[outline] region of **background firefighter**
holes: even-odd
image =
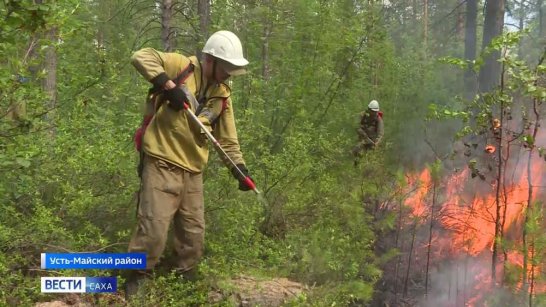
[[[191,279],[195,274],[196,267],[203,254],[205,222],[202,172],[208,160],[208,146],[204,135],[199,126],[195,124],[184,110],[185,103],[197,115],[199,120],[216,138],[229,157],[237,166],[241,172],[232,170],[234,177],[239,180],[239,189],[245,191],[250,190],[240,173],[249,176],[240,149],[235,124],[230,88],[224,83],[229,77],[246,73],[244,67],[249,63],[243,56],[241,41],[236,35],[228,31],[218,31],[208,39],[202,51],[204,56],[199,61],[195,56],[187,57],[177,53],[164,53],[148,48],[135,52],[132,58],[132,63],[138,71],[161,92],[156,99],[157,110],[145,131],[142,140],[143,162],[137,217],[138,223],[129,245],[129,252],[145,252],[147,256],[147,272],[134,271],[128,276],[125,288],[127,299],[136,294],[140,283],[157,264],[164,250],[170,223],[174,225],[174,249],[176,260],[174,269],[183,276]],[[182,80],[176,76],[191,67],[191,73]]]
[[[352,153],[357,159],[362,156],[363,152],[367,150],[374,149],[378,146],[384,134],[384,126],[382,118],[382,114],[380,111],[379,104],[376,100],[372,100],[368,105],[368,109],[360,114],[361,118],[359,127],[357,130],[359,141],[357,145],[353,148]],[[355,163],[357,163],[356,159]]]

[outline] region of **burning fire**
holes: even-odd
[[[505,264],[523,268],[522,242],[521,237],[529,194],[529,184],[527,176],[527,162],[522,159],[515,162],[509,162],[505,175],[504,184],[499,195],[496,194],[496,181],[494,177],[483,181],[471,178],[471,171],[467,169],[443,178],[436,185],[437,194],[432,211],[432,189],[434,185],[429,169],[424,169],[421,173],[408,176],[409,187],[414,190],[404,203],[411,209],[411,215],[422,223],[430,223],[431,213],[435,212],[433,218],[436,222],[431,247],[435,263],[468,257],[470,259],[480,259],[489,263],[489,265],[482,265],[480,269],[474,268],[468,270],[473,275],[474,285],[465,301],[464,306],[477,306],[483,299],[484,294],[493,288],[491,276],[491,254],[495,240],[495,219],[497,215],[496,200],[500,202],[500,220],[505,242],[512,242],[510,247],[498,246],[497,284],[502,284],[502,272]],[[537,188],[541,186],[543,174],[546,173],[546,163],[535,157],[531,170],[532,185],[534,186],[532,201],[540,201],[546,195]],[[527,279],[533,274],[535,282],[534,293],[546,292],[546,285],[535,281],[542,273],[540,265],[532,267],[529,259]],[[516,289],[522,289],[522,275]]]

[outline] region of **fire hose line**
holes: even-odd
[[[244,178],[244,183],[257,194],[261,194],[260,193],[255,184],[250,178],[250,177],[245,175],[241,170],[235,163],[227,154],[216,139],[208,130],[203,124],[191,110],[188,103],[186,101],[184,104],[184,108],[192,119],[204,132],[207,137],[213,144],[218,153],[223,156],[227,160],[228,160],[231,165],[237,172],[241,178]]]

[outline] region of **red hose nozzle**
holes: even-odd
[[[249,176],[248,176],[246,177],[245,177],[244,181],[247,186],[251,189],[255,191],[256,191],[256,187],[254,182],[251,180]]]

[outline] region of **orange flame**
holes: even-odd
[[[429,171],[426,169],[416,178],[410,177],[409,182],[409,186],[417,186],[415,192],[411,196],[406,199],[405,203],[413,210],[412,215],[415,217],[422,217],[426,215],[427,208],[426,204],[425,199],[428,194],[431,183],[431,176]]]
[[[436,206],[434,218],[440,222],[441,228],[435,231],[443,233],[432,237],[435,259],[448,258],[454,259],[462,254],[471,257],[485,256],[489,261],[495,238],[495,220],[497,213],[497,201],[499,202],[501,223],[504,238],[521,245],[521,235],[529,194],[529,184],[535,187],[531,202],[545,198],[544,194],[540,195],[536,187],[540,187],[543,175],[546,171],[546,164],[534,157],[531,172],[532,183],[528,183],[526,159],[521,159],[515,162],[508,162],[507,172],[504,177],[504,185],[497,196],[496,181],[494,177],[491,182],[472,180],[469,168],[451,175],[446,180],[442,181],[442,193],[441,200]],[[405,204],[412,210],[411,214],[415,219],[428,220],[430,216],[432,200],[431,193],[432,182],[431,175],[428,169],[424,169],[420,174],[409,176],[409,187],[414,189],[413,193],[406,199]],[[483,272],[474,272],[478,288],[476,293],[487,292],[492,286],[491,276],[488,268],[482,268]],[[512,247],[513,251],[507,252],[507,261],[511,264],[523,269],[523,255],[516,250],[520,247]],[[536,279],[541,276],[543,268],[539,265],[532,267],[529,263],[527,278],[533,273]],[[467,301],[467,306],[477,306],[484,295],[480,294]],[[534,289],[535,293],[546,293],[546,283],[537,283]],[[487,145],[485,150],[489,153],[494,153],[496,149],[493,145]],[[500,260],[496,272],[500,272],[504,269]],[[521,280],[516,289],[521,289],[522,284]]]

